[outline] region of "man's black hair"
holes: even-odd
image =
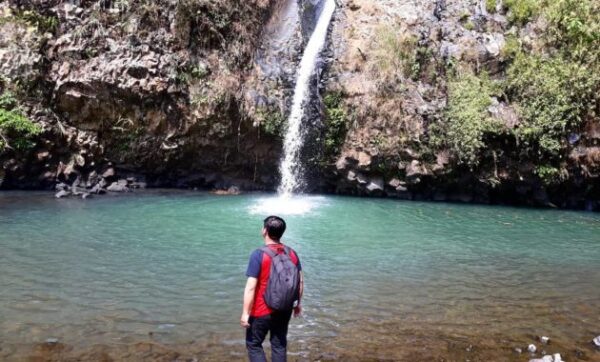
[[[277,216],[270,216],[264,219],[264,227],[266,230],[269,237],[274,240],[279,240],[285,231],[286,229],[286,225],[285,221],[281,218]]]

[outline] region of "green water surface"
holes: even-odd
[[[307,196],[289,207],[269,204],[270,195],[215,196],[204,193],[180,192],[153,192],[129,196],[109,196],[86,200],[56,200],[49,194],[0,193],[0,347],[57,339],[74,346],[129,343],[150,338],[161,343],[188,343],[205,339],[228,348],[243,350],[243,334],[238,324],[245,270],[250,252],[261,245],[260,231],[262,218],[277,211],[289,222],[284,240],[299,252],[306,276],[305,317],[292,322],[290,333],[298,355],[309,355],[312,348],[350,348],[379,354],[384,346],[404,343],[407,334],[435,338],[446,336],[469,339],[488,336],[527,344],[527,336],[548,335],[570,350],[584,343],[600,333],[600,215],[590,213],[323,196]]]

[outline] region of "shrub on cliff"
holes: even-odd
[[[559,156],[561,151],[565,147],[567,134],[581,125],[595,103],[596,93],[600,84],[600,78],[598,74],[591,73],[589,68],[577,63],[559,58],[546,58],[535,55],[528,55],[520,53],[507,71],[507,92],[511,98],[516,101],[521,119],[521,123],[515,132],[518,139],[526,146],[537,150],[547,156]]]
[[[468,72],[463,74],[454,75],[448,82],[448,104],[444,116],[445,120],[442,124],[432,127],[431,142],[434,146],[450,148],[456,155],[460,163],[473,167],[477,166],[481,159],[481,151],[486,147],[485,140],[486,134],[503,132],[504,128],[502,124],[490,116],[488,109],[492,102],[491,98],[497,91],[495,83],[485,74],[479,76]]]
[[[340,92],[329,92],[324,98],[326,120],[325,143],[325,153],[329,155],[334,155],[338,153],[344,142],[347,131],[347,115],[343,103],[343,94]]]
[[[542,54],[523,51],[520,47],[515,47],[511,52],[513,60],[507,71],[506,93],[519,110],[521,123],[515,134],[527,151],[533,151],[534,156],[539,154],[557,159],[561,158],[568,145],[567,139],[570,132],[579,132],[581,127],[586,120],[598,117],[597,111],[600,104],[600,51],[597,45],[600,40],[600,3],[592,0],[558,0],[540,2],[539,12],[548,22],[546,34],[543,38],[546,46]]]
[[[532,17],[538,13],[541,5],[542,1],[538,0],[504,0],[504,6],[509,10],[509,21],[516,24],[523,25],[529,21]]]
[[[18,107],[17,101],[11,93],[5,92],[0,97],[0,153],[2,153],[8,148],[12,148],[16,150],[24,150],[33,146],[33,138],[41,133],[41,127],[30,120],[22,114]]]

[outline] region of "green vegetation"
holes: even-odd
[[[598,120],[600,103],[600,38],[600,3],[593,0],[558,0],[554,1],[518,0],[508,0],[503,3],[508,8],[511,22],[521,26],[535,17],[545,17],[547,28],[534,50],[522,43],[516,35],[508,35],[500,56],[508,63],[505,82],[492,82],[485,73],[478,75],[472,73],[454,74],[448,81],[448,101],[444,122],[431,124],[429,130],[429,143],[434,149],[449,148],[456,156],[459,162],[472,168],[480,166],[481,160],[493,154],[509,152],[537,163],[534,173],[544,184],[551,185],[563,182],[568,176],[565,159],[572,146],[568,141],[569,134],[580,134],[589,120]],[[520,122],[511,130],[493,119],[487,110],[491,103],[492,95],[507,100],[516,111]]]
[[[559,168],[549,165],[540,165],[536,167],[535,172],[545,185],[550,185],[557,184],[564,180],[566,176]]]
[[[494,13],[496,10],[496,0],[486,0],[485,5],[486,5],[486,9],[488,13]]]
[[[187,84],[194,80],[198,80],[206,78],[210,74],[210,70],[206,66],[202,65],[197,65],[195,66],[190,66],[183,68],[179,70],[176,77],[177,81],[183,84]]]
[[[509,12],[509,22],[519,25],[524,25],[536,15],[538,14],[541,6],[542,0],[505,0],[504,5]]]
[[[548,48],[557,49],[552,55],[524,52],[516,38],[508,38],[503,53],[513,60],[508,69],[505,91],[512,102],[517,105],[522,124],[514,131],[518,141],[533,155],[542,155],[556,160],[560,158],[568,146],[566,139],[568,134],[579,129],[587,118],[598,116],[595,112],[600,102],[600,51],[597,46],[600,36],[600,4],[592,0],[557,0],[555,1],[538,1],[536,11],[548,20],[548,28],[544,39]],[[547,170],[538,174],[549,175]]]
[[[580,125],[587,114],[590,106],[594,101],[600,80],[600,75],[591,73],[589,68],[576,63],[557,58],[546,59],[535,55],[519,54],[509,68],[507,74],[507,93],[518,102],[518,108],[523,123],[516,131],[516,135],[525,145],[538,148],[540,152],[548,156],[558,156],[564,145],[567,133]]]
[[[435,134],[435,128],[432,143],[444,144],[454,151],[460,162],[472,167],[476,166],[480,160],[480,152],[485,146],[484,138],[487,133],[503,133],[503,126],[489,116],[488,108],[491,104],[491,96],[497,92],[497,86],[484,74],[479,77],[471,72],[451,78],[448,84],[448,105],[445,115],[446,121],[441,130],[445,135]]]
[[[589,64],[600,61],[600,56],[598,50],[598,45],[600,41],[600,3],[596,0],[555,0],[547,8],[545,12],[545,16],[551,25],[549,28],[549,43],[562,49],[565,57],[585,62]]]
[[[282,113],[277,110],[270,109],[266,108],[259,108],[256,113],[256,118],[259,122],[262,129],[265,133],[275,136],[281,136],[284,127],[285,119]]]
[[[347,115],[345,110],[343,107],[343,94],[340,92],[331,92],[326,94],[323,100],[324,101],[326,116],[325,147],[325,153],[328,155],[334,155],[338,153],[344,141],[347,130]]]
[[[32,138],[41,133],[41,127],[24,116],[18,107],[18,103],[11,92],[4,92],[0,97],[0,153],[4,152],[8,147],[20,151],[33,147],[35,143]]]
[[[17,10],[13,12],[14,17],[8,17],[0,19],[0,23],[7,21],[15,21],[24,23],[30,26],[34,27],[41,33],[53,33],[57,30],[59,22],[57,16],[49,16],[43,15],[33,10]]]
[[[469,30],[471,31],[475,29],[475,23],[474,25],[473,21],[469,20],[464,24],[465,29]]]
[[[522,51],[521,43],[518,37],[514,35],[508,35],[505,40],[505,45],[501,50],[500,54],[503,60],[507,60],[514,59],[518,53]]]

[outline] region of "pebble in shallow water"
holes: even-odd
[[[564,362],[562,359],[560,354],[558,353],[557,353],[553,355],[546,355],[541,358],[538,358],[529,360],[529,362]]]

